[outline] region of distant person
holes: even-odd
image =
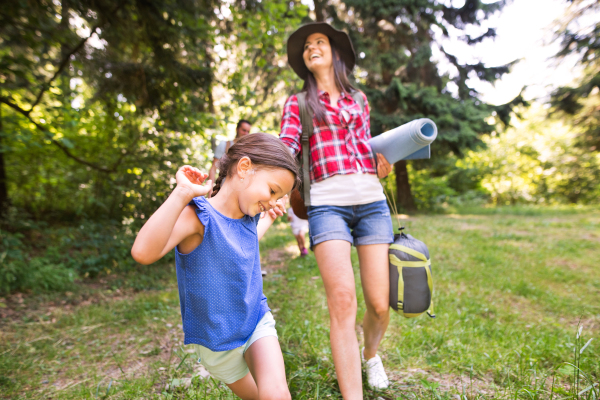
[[[236,135],[234,140],[224,141],[220,142],[215,151],[213,162],[208,175],[209,180],[214,181],[216,173],[217,163],[233,144],[239,139],[249,134],[252,126],[248,120],[242,119],[237,123],[236,130]]]
[[[176,175],[177,185],[168,198],[148,220],[139,232],[131,251],[133,258],[141,264],[152,264],[174,249],[185,345],[190,345],[197,354],[198,359],[213,377],[222,381],[238,396],[244,399],[292,399],[287,384],[282,353],[277,337],[275,322],[264,294],[260,267],[259,240],[278,216],[285,214],[285,202],[282,198],[297,185],[298,167],[294,158],[282,142],[275,137],[262,132],[241,138],[219,162],[220,174],[214,185],[214,196],[209,199],[203,197],[212,186],[206,174],[190,166],[181,166]]]
[[[309,253],[305,246],[305,236],[309,229],[308,220],[302,219],[295,215],[291,206],[288,210],[288,221],[290,222],[291,230],[297,241],[298,247],[300,251],[301,257],[304,257]]]

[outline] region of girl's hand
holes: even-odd
[[[385,178],[391,171],[392,167],[387,160],[381,153],[377,153],[377,175],[379,179]]]
[[[274,208],[269,210],[268,211],[269,216],[274,220],[279,216],[283,216],[287,211],[286,210],[286,203],[289,195],[285,195],[284,197],[278,200],[277,201]]]
[[[192,197],[204,196],[212,190],[212,181],[208,180],[203,186],[203,183],[208,176],[208,174],[200,171],[197,168],[185,165],[178,170],[176,174],[177,187],[187,192]]]

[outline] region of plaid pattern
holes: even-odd
[[[338,102],[339,108],[335,108],[330,105],[329,93],[319,90],[319,99],[325,107],[329,125],[315,125],[316,121],[313,118],[313,134],[308,141],[311,155],[310,176],[311,183],[321,181],[337,174],[353,174],[359,172],[359,166],[363,173],[376,174],[376,161],[368,141],[371,137],[370,132],[370,112],[366,96],[362,94],[365,100],[365,108],[362,114],[360,105],[349,95],[342,93]],[[302,127],[300,119],[297,95],[291,95],[285,103],[281,126],[280,139],[297,154],[301,152],[301,139]]]

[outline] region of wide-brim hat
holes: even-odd
[[[321,33],[327,36],[337,49],[340,57],[347,67],[350,72],[355,67],[356,57],[352,43],[347,33],[336,29],[327,23],[323,22],[315,22],[303,25],[288,37],[287,47],[288,63],[300,78],[305,80],[310,72],[306,66],[303,57],[304,45],[308,36],[315,33]]]

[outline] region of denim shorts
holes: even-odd
[[[227,384],[231,384],[243,378],[249,371],[248,367],[244,358],[245,353],[251,345],[259,339],[269,336],[277,337],[277,332],[275,328],[275,321],[271,312],[267,312],[258,323],[254,331],[246,343],[240,347],[232,350],[215,352],[203,346],[196,344],[188,345],[194,348],[198,357],[198,362],[200,362],[213,377]]]
[[[330,240],[345,240],[356,246],[375,244],[388,244],[393,242],[393,228],[389,209],[386,201],[383,200],[367,204],[350,206],[308,206],[309,233],[311,249],[319,243]]]

